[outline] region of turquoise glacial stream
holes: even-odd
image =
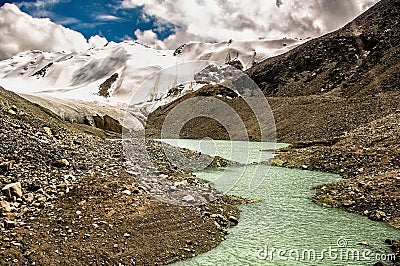
[[[176,263],[176,265],[354,265],[371,265],[380,260],[390,260],[392,252],[383,242],[388,238],[400,238],[400,231],[382,222],[371,221],[365,217],[338,209],[320,206],[312,202],[311,198],[314,192],[313,187],[319,184],[336,182],[340,180],[339,176],[327,173],[272,167],[250,163],[264,161],[273,156],[272,150],[276,145],[271,143],[259,143],[201,140],[162,140],[172,145],[199,151],[206,154],[215,155],[241,162],[250,164],[245,166],[213,169],[201,171],[195,174],[199,177],[214,182],[223,174],[238,180],[235,185],[227,193],[233,195],[260,199],[261,203],[242,205],[240,222],[237,226],[230,228],[227,238],[217,248],[188,260]],[[253,191],[249,191],[249,184],[254,178],[255,173],[262,176],[262,183]],[[285,144],[277,144],[278,148]]]

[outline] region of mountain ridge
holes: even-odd
[[[267,96],[300,96],[331,93],[340,96],[370,95],[378,92],[391,90],[400,83],[397,73],[400,71],[400,64],[398,60],[400,50],[397,45],[400,38],[399,19],[400,2],[396,0],[383,0],[340,29],[310,41],[282,55],[268,59],[256,65],[247,71],[249,75],[260,87]],[[371,81],[372,76],[376,76],[380,79],[375,78]]]
[[[112,104],[119,103],[128,103],[146,78],[162,69],[178,64],[196,60],[217,61],[221,63],[228,63],[237,61],[242,68],[247,68],[252,66],[254,62],[282,53],[301,43],[303,41],[288,39],[275,40],[237,41],[230,40],[225,42],[215,43],[190,42],[175,50],[157,50],[133,41],[125,41],[121,43],[110,43],[98,48],[92,48],[82,53],[78,53],[30,51],[23,52],[0,62],[0,85],[15,92],[32,93],[51,96],[56,98],[103,102]],[[98,95],[102,84],[116,74],[118,75],[109,86],[106,98]],[[141,99],[145,101],[150,99]]]

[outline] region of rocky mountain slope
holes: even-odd
[[[373,95],[382,92],[397,90],[400,83],[399,73],[400,67],[399,57],[400,51],[398,44],[400,33],[399,8],[400,1],[383,0],[342,28],[334,32],[312,40],[301,46],[294,49],[283,55],[268,59],[248,70],[249,75],[262,89],[267,96],[294,96],[324,94],[330,92],[330,95],[347,96]]]
[[[399,110],[398,97],[400,62],[399,58],[400,54],[398,43],[400,39],[399,30],[399,1],[389,1],[385,0],[380,2],[350,23],[339,30],[307,42],[295,48],[284,54],[266,60],[249,69],[246,73],[253,79],[268,98],[276,121],[277,134],[278,140],[290,143],[297,142],[326,140],[330,141],[345,135],[359,127],[375,120],[389,115]],[[181,134],[190,137],[196,137],[197,132],[185,132]],[[214,125],[209,131],[218,136],[219,129]],[[177,100],[163,109],[170,109],[181,101]],[[198,122],[197,127],[206,128],[207,123]],[[257,132],[250,132],[251,139],[257,139]],[[248,120],[250,116],[239,111],[238,114]],[[191,97],[197,97],[199,93],[194,92]],[[232,106],[236,110],[235,102]],[[216,87],[216,91],[222,90]]]
[[[164,157],[162,147],[159,143],[150,141],[146,144],[147,152],[153,157],[153,163],[142,163],[145,156],[141,150],[132,151],[132,158],[123,157],[121,142],[106,139],[121,136],[108,134],[89,126],[66,123],[49,110],[29,102],[13,93],[0,88],[0,175],[0,232],[0,262],[5,265],[43,265],[62,264],[85,265],[93,263],[101,265],[120,264],[130,265],[134,264],[147,265],[164,264],[190,257],[209,250],[224,239],[228,226],[236,223],[240,213],[235,205],[244,201],[231,197],[223,196],[202,181],[197,180],[186,170],[173,167]],[[181,206],[167,203],[147,193],[147,189],[139,182],[143,175],[156,180],[162,176],[172,183],[176,182],[179,189],[191,188],[206,194],[212,193],[216,196],[215,201],[201,206]],[[127,162],[134,171],[129,173],[125,170]],[[188,151],[188,156],[198,156]],[[133,147],[139,147],[139,143],[135,143]]]

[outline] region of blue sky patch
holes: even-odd
[[[41,0],[29,1],[18,0],[16,1],[0,1],[0,7],[5,3],[13,3],[20,7],[22,11],[27,13],[34,17],[41,18],[49,18],[54,22],[82,33],[87,39],[94,35],[99,35],[106,38],[110,41],[120,42],[126,39],[137,39],[133,32],[138,29],[143,30],[153,30],[157,35],[158,39],[162,40],[176,32],[176,25],[162,21],[152,16],[146,15],[142,7],[128,8],[122,8],[120,0],[81,1],[79,0],[55,0],[39,1]]]

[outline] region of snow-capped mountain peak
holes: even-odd
[[[300,43],[299,41],[288,39],[279,40],[235,41],[230,40],[225,42],[215,43],[190,42],[175,50],[157,50],[146,46],[134,41],[126,41],[119,43],[111,42],[102,47],[90,49],[81,53],[52,52],[28,51],[18,54],[9,59],[0,61],[0,85],[18,93],[41,95],[64,99],[77,99],[85,101],[119,102],[126,103],[148,76],[164,68],[189,61],[203,60],[234,64],[244,69],[251,67],[254,63],[269,57],[277,55],[287,51]],[[106,94],[99,93],[101,87],[108,90]]]

